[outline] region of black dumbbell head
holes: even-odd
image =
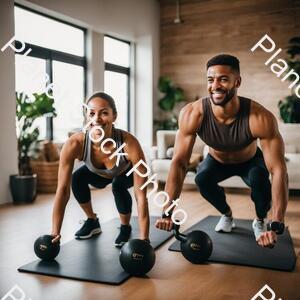
[[[35,253],[40,259],[45,260],[53,260],[58,254],[60,250],[60,246],[59,242],[53,243],[50,241],[54,238],[50,235],[43,235],[36,240],[34,244],[34,251]]]
[[[181,242],[181,251],[184,257],[191,262],[195,264],[197,264],[204,263],[210,256],[212,252],[213,248],[212,240],[210,238],[206,233],[202,231],[196,230],[197,231],[193,231],[187,235],[184,242]]]
[[[153,248],[149,242],[138,239],[132,239],[125,244],[121,249],[119,259],[121,265],[125,271],[132,275],[140,276],[145,274],[151,270],[154,265],[155,261],[155,252]]]

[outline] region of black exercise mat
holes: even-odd
[[[215,262],[241,265],[252,266],[271,269],[285,271],[293,271],[296,263],[296,257],[291,237],[287,227],[283,235],[278,236],[278,241],[273,249],[263,248],[256,243],[252,229],[252,221],[250,220],[235,219],[235,224],[236,226],[231,233],[217,233],[214,229],[220,218],[212,215],[207,217],[184,232],[185,234],[193,230],[201,230],[207,233],[213,241],[213,251],[211,256],[208,261]],[[169,248],[170,251],[180,251],[180,242],[176,240]]]
[[[114,246],[114,241],[119,232],[120,220],[116,218],[108,222],[101,225],[102,230],[101,234],[90,239],[84,240],[73,240],[61,245],[61,250],[55,261],[50,262],[37,260],[23,266],[18,269],[21,272],[37,273],[38,274],[76,279],[87,281],[115,284],[120,284],[131,276],[123,270],[119,262],[119,256],[120,250]],[[157,217],[151,217],[150,234],[151,244],[155,249],[172,237],[172,233],[156,229],[154,225]],[[131,221],[132,229],[132,233],[131,238],[138,238],[138,221],[137,217],[132,217]]]

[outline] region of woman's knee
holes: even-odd
[[[126,215],[132,212],[132,202],[130,201],[131,202],[123,203],[117,203],[117,209],[120,214],[122,214]]]
[[[127,187],[126,180],[122,179],[124,178],[117,177],[113,179],[112,184],[112,190],[114,193],[123,192],[123,191],[128,189]]]
[[[72,174],[71,183],[72,190],[74,195],[76,199],[79,203],[85,203],[90,201],[90,195],[88,183],[82,171],[83,170],[78,169]]]
[[[119,190],[117,193],[114,193],[115,202],[119,213],[124,214],[132,213],[131,212],[132,208],[132,200],[131,196],[127,190],[126,190],[123,192],[121,194]]]
[[[85,177],[81,169],[79,169],[75,171],[72,175],[71,183],[72,187],[72,189],[76,188],[79,185],[85,182],[86,175]]]

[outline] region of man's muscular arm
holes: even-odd
[[[191,156],[192,151],[195,141],[197,129],[200,127],[201,118],[200,111],[196,107],[200,105],[199,101],[186,105],[181,111],[179,117],[179,129],[176,135],[173,158],[167,180],[165,190],[169,197],[169,202],[163,209],[164,211],[172,204],[171,200],[176,200],[180,195],[186,173],[188,163]],[[172,223],[170,218],[166,219],[161,219],[156,222],[156,227],[163,230],[172,230]]]
[[[251,123],[250,121],[251,130],[254,136],[259,138],[261,143],[264,158],[267,168],[271,175],[272,179],[272,220],[276,221],[283,222],[288,200],[288,176],[284,156],[284,144],[281,136],[279,132],[277,122],[274,116],[268,111],[262,107],[258,107],[258,112]],[[272,242],[270,237],[264,236],[258,242],[263,246],[268,246]]]

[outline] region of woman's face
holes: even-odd
[[[114,115],[113,111],[109,104],[106,100],[99,97],[96,97],[91,99],[88,103],[89,108],[87,112],[88,119],[89,120],[87,121],[94,120],[92,126],[101,126],[105,132],[106,132],[111,129],[112,125],[115,120],[117,116],[118,115]]]

